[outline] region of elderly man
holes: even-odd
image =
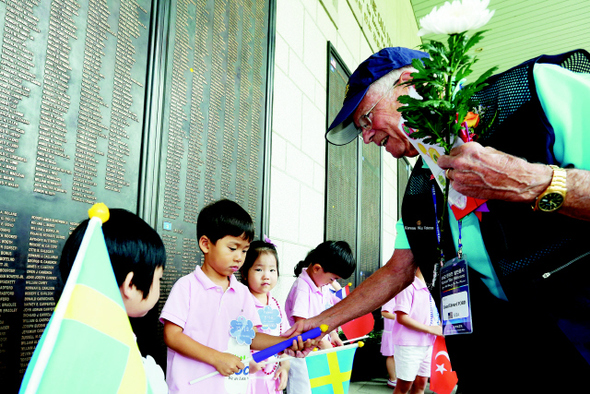
[[[445,169],[454,189],[466,195],[487,200],[487,211],[481,214],[481,222],[473,212],[459,221],[450,213],[450,234],[443,246],[447,260],[455,256],[460,236],[469,269],[472,333],[447,337],[447,345],[462,393],[539,392],[565,391],[582,387],[579,379],[590,372],[590,288],[588,284],[590,269],[590,244],[587,240],[590,228],[590,156],[584,154],[590,147],[590,121],[583,111],[590,107],[590,55],[583,50],[556,56],[541,56],[489,79],[489,86],[476,97],[488,111],[483,120],[491,124],[490,130],[476,142],[468,143],[439,158],[438,165]],[[420,267],[428,283],[433,283],[434,269],[438,264],[436,211],[442,211],[442,192],[432,185],[430,169],[419,159],[412,173],[404,198],[394,253],[390,260],[340,303],[312,319],[298,322],[291,331],[305,331],[324,323],[331,329],[381,306],[411,283],[416,267]],[[333,144],[343,145],[362,135],[364,142],[383,146],[395,158],[419,155],[400,128],[399,96],[410,93],[407,83],[412,77],[411,60],[426,57],[425,53],[404,48],[385,48],[364,61],[351,76],[342,108],[325,137]],[[439,280],[431,291],[440,298]],[[436,206],[431,195],[435,190]]]

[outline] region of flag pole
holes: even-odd
[[[369,337],[367,336],[369,335],[364,335],[364,336],[351,339],[344,341],[343,340],[343,344],[345,344],[362,340]]]
[[[359,341],[359,342],[352,344],[325,349],[312,352],[305,357],[306,358],[320,355],[344,350],[359,347],[363,347],[365,342]],[[276,362],[280,362],[292,359],[297,358],[292,356],[283,356],[276,360],[265,361],[257,365],[264,366]]]

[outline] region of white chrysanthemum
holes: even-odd
[[[470,30],[477,29],[485,25],[491,18],[495,11],[491,11],[487,9],[490,0],[456,0],[451,3],[447,2],[437,10],[437,6],[427,15],[420,19],[420,28],[418,35],[420,36],[432,33],[439,34],[455,34]]]

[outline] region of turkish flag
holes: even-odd
[[[450,394],[458,382],[456,372],[452,371],[451,364],[444,337],[438,336],[434,344],[431,365],[430,390],[438,394]]]

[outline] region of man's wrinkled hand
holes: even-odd
[[[285,349],[284,353],[292,357],[302,358],[308,355],[316,346],[317,340],[308,339],[306,342],[302,340],[301,336],[297,336],[296,338],[293,338],[293,345],[289,348]]]
[[[516,202],[532,202],[550,183],[553,171],[546,165],[532,163],[489,147],[485,147],[475,142],[470,142],[452,149],[449,155],[442,155],[437,162],[440,168],[447,170],[446,175],[454,189],[461,194],[481,199],[492,200],[492,199]]]

